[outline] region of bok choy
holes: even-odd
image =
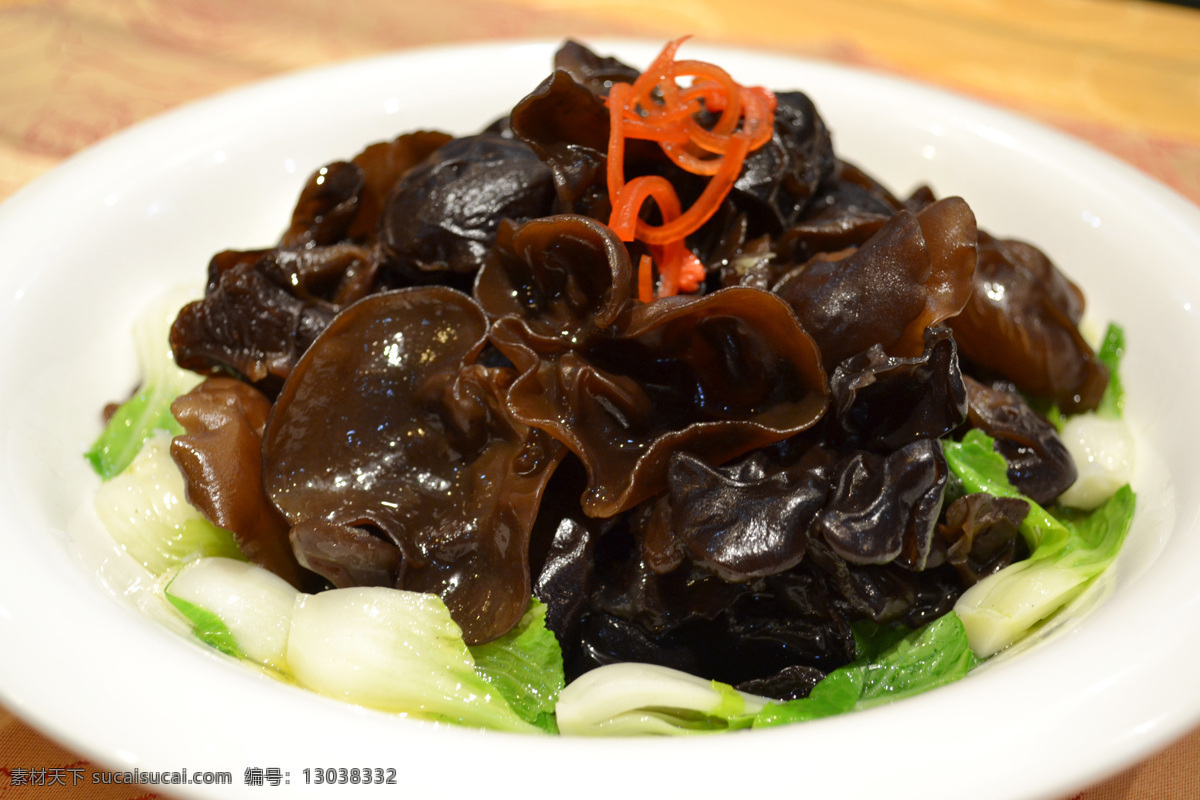
[[[955,611],[962,620],[973,650],[978,657],[988,657],[1015,642],[1075,597],[1114,560],[1129,528],[1135,507],[1135,495],[1126,484],[1091,514],[1066,513],[1056,516],[1029,500],[1030,510],[1019,528],[1031,552],[1029,557],[988,576],[964,592],[955,605]],[[947,461],[969,491],[983,491],[1001,497],[1022,497],[1008,482],[1006,461],[994,450],[990,438],[974,429],[959,443],[950,442],[945,445]]]

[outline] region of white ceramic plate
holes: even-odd
[[[1033,240],[1086,288],[1095,320],[1119,319],[1127,328],[1129,416],[1140,438],[1139,517],[1099,603],[1022,653],[949,687],[893,706],[788,728],[682,741],[536,740],[418,724],[340,704],[273,681],[219,657],[141,610],[142,590],[84,512],[96,483],[80,455],[97,432],[100,406],[127,393],[136,379],[129,328],[139,309],[170,284],[202,282],[206,261],[216,250],[267,245],[276,239],[310,170],[418,126],[470,133],[504,112],[549,73],[553,42],[425,50],[290,76],[192,105],[125,132],[79,155],[0,207],[0,452],[0,693],[9,708],[76,750],[114,769],[230,771],[232,787],[176,786],[185,796],[361,796],[380,787],[305,786],[305,768],[395,768],[399,785],[385,791],[411,797],[565,794],[575,797],[789,794],[811,797],[1048,798],[1065,795],[1162,747],[1200,721],[1200,529],[1197,525],[1200,441],[1194,408],[1200,389],[1200,211],[1158,184],[1080,142],[984,105],[896,79],[817,63],[688,44],[687,54],[721,63],[743,82],[809,91],[833,130],[838,151],[903,193],[926,181],[941,195],[962,194],[990,232]],[[658,46],[604,41],[596,46],[644,67]],[[244,771],[278,767],[290,782],[286,790],[244,784]]]

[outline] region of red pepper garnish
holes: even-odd
[[[700,228],[718,209],[739,176],[747,154],[769,141],[774,127],[775,96],[764,88],[740,86],[721,67],[696,60],[675,60],[675,53],[688,36],[670,42],[634,84],[615,83],[606,99],[611,123],[607,157],[607,181],[612,208],[609,224],[624,242],[640,241],[649,246],[652,259],[642,257],[638,269],[638,294],[641,301],[697,290],[705,278],[705,267],[685,245],[686,237]],[[644,176],[625,181],[624,152],[626,139],[655,140],[667,156],[684,171],[711,177],[697,202],[684,211],[674,187],[662,176]],[[650,224],[639,216],[646,200],[652,198],[662,218],[659,225]],[[705,110],[720,115],[710,128],[703,127],[695,116]],[[657,295],[653,286],[652,263],[657,263],[659,278]],[[682,77],[693,77],[692,85],[684,89],[676,81]]]

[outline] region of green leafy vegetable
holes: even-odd
[[[1103,340],[1096,357],[1109,369],[1109,382],[1096,412],[1099,416],[1118,418],[1123,416],[1125,399],[1124,390],[1119,371],[1119,367],[1125,351],[1125,337],[1123,328],[1115,323],[1109,323]]]
[[[1006,567],[969,588],[956,603],[955,610],[963,620],[974,654],[985,658],[1014,643],[1080,593],[1089,581],[1102,572],[1113,561],[1128,531],[1135,508],[1135,495],[1127,484],[1094,511],[1087,515],[1066,513],[1058,518],[1016,491],[1007,480],[1004,459],[994,452],[990,438],[977,431],[970,431],[961,443],[946,442],[945,449],[948,464],[970,491],[985,491],[998,496],[1020,497],[1030,503],[1030,511],[1020,529],[1031,550],[1029,558]]]
[[[148,438],[156,431],[166,431],[176,436],[184,432],[170,413],[170,406],[176,397],[194,388],[202,378],[196,374],[180,368],[175,364],[169,344],[169,329],[182,302],[177,291],[164,298],[139,318],[134,327],[135,344],[142,382],[138,393],[120,406],[85,456],[99,475],[106,480],[120,473],[130,464]]]
[[[855,622],[850,626],[855,642],[856,661],[873,660],[893,647],[913,631],[909,628],[894,624],[880,624],[867,619]]]
[[[850,665],[830,673],[815,686],[807,697],[780,704],[771,702],[753,719],[753,727],[761,728],[807,721],[849,712],[855,709],[858,701],[862,695],[866,675],[864,670]]]
[[[163,589],[166,597],[190,622],[197,638],[230,655],[267,666],[316,691],[385,710],[411,713],[505,730],[527,730],[521,719],[548,733],[557,733],[553,708],[564,683],[562,653],[555,636],[545,627],[545,606],[535,599],[519,624],[503,638],[469,649],[439,597],[376,587],[363,593],[352,590],[329,591],[317,596],[301,594],[275,574],[255,565],[223,558],[203,558],[186,564]],[[433,689],[429,697],[416,697],[417,691]]]
[[[1020,531],[1032,552],[1040,547],[1055,548],[1063,546],[1069,537],[1069,531],[1063,523],[1017,490],[1009,481],[1007,475],[1007,462],[994,448],[994,441],[980,430],[974,429],[966,434],[961,442],[947,441],[943,443],[943,450],[950,468],[959,479],[968,493],[985,492],[998,497],[1011,497],[1025,500],[1030,503],[1030,512],[1020,526]]]
[[[969,647],[963,623],[951,612],[919,629],[899,636],[894,629],[886,632],[880,628],[869,637],[855,637],[869,652],[882,645],[875,654],[861,652],[854,663],[833,671],[815,686],[808,697],[781,704],[772,702],[762,709],[753,720],[753,727],[769,727],[814,719],[877,706],[915,695],[960,679],[979,662]]]
[[[913,632],[893,626],[863,625],[856,632],[859,660],[824,677],[806,698],[780,703],[740,692],[725,683],[708,681],[674,670],[646,664],[612,664],[590,671],[562,690],[557,710],[559,727],[564,733],[592,735],[680,734],[707,733],[795,723],[872,707],[908,697],[962,678],[979,662],[971,651],[961,621],[951,612]]]
[[[436,595],[379,587],[363,587],[329,590],[313,595],[301,595],[293,610],[286,662],[297,683],[321,694],[371,708],[478,727],[514,732],[545,733],[544,729],[526,722],[491,683],[477,672],[475,662],[444,602]]]
[[[219,616],[208,610],[180,598],[167,594],[168,601],[186,617],[193,627],[193,633],[201,641],[229,655],[242,659],[244,655],[231,631]]]
[[[964,628],[958,616],[951,612],[907,635],[862,667],[864,674],[862,693],[856,704],[856,708],[869,708],[921,693],[964,677],[979,662],[970,649]]]
[[[524,720],[550,733],[558,733],[554,712],[558,696],[565,684],[562,650],[554,634],[545,626],[546,606],[534,598],[529,609],[515,628],[498,639],[470,648],[476,671],[498,691]]]

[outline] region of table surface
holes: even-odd
[[[0,0],[0,202],[80,149],[138,121],[192,100],[283,72],[415,46],[500,39],[625,36],[664,40],[689,32],[701,41],[761,48],[886,71],[960,92],[1013,110],[1093,142],[1200,204],[1200,10],[1133,0],[856,0],[852,3],[778,0],[449,0],[421,4],[373,0]],[[0,799],[74,797],[70,777],[102,770],[47,739],[0,706]],[[1200,797],[1200,733],[1199,729],[1162,752],[1078,795],[1083,800],[1131,800]],[[154,797],[138,787],[105,786],[87,796],[117,800]]]

